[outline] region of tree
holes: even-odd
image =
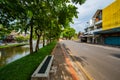
[[[38,46],[41,35],[43,35],[43,43],[44,45],[45,38],[49,39],[51,43],[51,39],[55,39],[59,37],[61,30],[62,27],[64,27],[68,26],[70,22],[73,22],[73,17],[77,17],[77,9],[73,4],[69,4],[69,5],[66,3],[70,3],[70,0],[13,0],[1,0],[0,3],[0,24],[6,25],[5,26],[8,30],[9,28],[18,30],[21,29],[21,31],[26,30],[24,31],[30,30],[30,40],[29,38],[30,44],[30,53],[33,53],[33,48],[32,44],[33,34],[34,30],[32,29],[35,29],[35,34],[36,32],[37,38],[36,51],[38,50]],[[85,0],[72,0],[72,2],[81,4],[84,3]],[[16,25],[15,26],[11,26],[10,22],[12,22]]]
[[[69,28],[65,28],[63,32],[63,37],[65,37],[65,38],[70,40],[75,34],[75,29],[68,27]]]
[[[81,5],[82,4],[87,0],[72,0],[72,2],[77,4],[77,3]]]
[[[4,40],[5,36],[6,36],[10,33],[10,29],[9,31],[6,27],[5,29],[1,24],[0,27],[0,40]]]

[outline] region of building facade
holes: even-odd
[[[120,46],[120,7],[118,6],[120,2],[120,0],[117,0],[102,10],[97,10],[92,19],[92,24],[88,25],[90,26],[85,29],[87,29],[85,33],[87,38],[87,42],[92,43],[102,44],[111,45],[115,45]]]
[[[97,32],[102,30],[102,11],[100,8],[99,11],[98,9],[92,18],[89,23],[89,25],[86,29],[85,27],[85,35],[87,38],[87,43],[95,43],[99,44],[102,43],[101,39],[102,41],[101,37],[102,38],[100,34],[96,33]]]
[[[103,34],[104,38],[104,43],[110,45],[116,45],[120,46],[120,7],[118,5],[120,4],[120,0],[118,0],[114,2],[110,5],[103,9],[103,17],[102,15],[103,21],[102,29],[103,31],[101,32],[105,34]]]

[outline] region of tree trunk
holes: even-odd
[[[30,47],[30,53],[33,53],[33,46],[32,42],[33,32],[33,20],[31,20],[31,21],[30,25],[31,23],[30,27],[30,37],[29,41]]]
[[[49,44],[49,40],[48,38],[46,44]]]
[[[41,35],[37,35],[38,39],[37,39],[35,51],[37,52],[39,49],[39,43]]]
[[[52,41],[50,37],[50,39],[50,44]]]
[[[45,45],[45,31],[43,34],[43,48]]]
[[[50,44],[51,42],[51,29],[50,31]]]

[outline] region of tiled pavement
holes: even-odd
[[[77,72],[72,64],[72,63],[69,57],[68,57],[60,44],[59,42],[54,49],[52,53],[54,56],[53,66],[56,67],[57,67],[56,72],[56,73],[50,75],[50,80],[81,80],[78,74],[78,72]]]

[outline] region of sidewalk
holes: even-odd
[[[67,56],[64,50],[63,50],[60,44],[61,43],[58,43],[52,53],[54,56],[53,66],[57,67],[57,69],[56,73],[51,75],[50,77],[51,79],[49,80],[81,80],[80,77],[81,76],[77,74],[79,73],[75,70],[75,66],[72,65],[72,61],[70,59],[68,55]]]

